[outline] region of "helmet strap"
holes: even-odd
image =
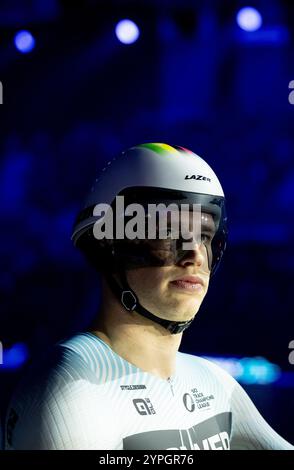
[[[153,321],[166,329],[172,334],[177,334],[183,332],[193,321],[194,317],[190,320],[185,322],[181,322],[171,321],[164,319],[158,317],[146,309],[141,305],[137,296],[131,288],[128,283],[125,270],[121,266],[117,271],[121,285],[121,287],[111,272],[107,271],[105,274],[109,285],[111,289],[114,294],[118,299],[123,307],[128,311],[134,311],[138,313],[148,319]]]

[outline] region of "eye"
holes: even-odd
[[[213,236],[203,233],[201,235],[201,239],[202,243],[207,244],[211,243],[212,237]]]

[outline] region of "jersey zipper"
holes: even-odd
[[[172,395],[174,396],[174,393],[173,382],[172,378],[169,377],[167,380],[169,384]]]

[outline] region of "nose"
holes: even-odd
[[[195,265],[199,267],[204,266],[207,257],[206,254],[206,249],[204,245],[199,243],[195,243],[192,249],[187,250],[184,255],[181,259],[178,264],[184,267],[190,265]]]

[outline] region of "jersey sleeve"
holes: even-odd
[[[103,413],[103,407],[99,406],[99,398],[97,394],[96,378],[85,365],[80,357],[72,352],[63,352],[62,357],[36,375],[36,371],[29,375],[12,400],[7,413],[5,436],[5,448],[9,450],[61,450],[104,449],[106,444],[103,440],[103,434],[101,430],[105,424],[107,418]],[[66,354],[70,356],[67,361]]]
[[[294,450],[293,446],[279,435],[264,419],[255,406],[248,395],[238,382],[231,376],[217,365],[207,361],[207,365],[218,378],[222,386],[226,388],[226,392],[229,394],[232,414],[232,422],[231,445],[231,450]]]
[[[265,420],[259,412],[243,388],[236,382],[232,392],[231,399],[232,413],[233,419],[232,424],[231,449],[257,450],[294,450],[294,447],[277,433],[273,429]]]

